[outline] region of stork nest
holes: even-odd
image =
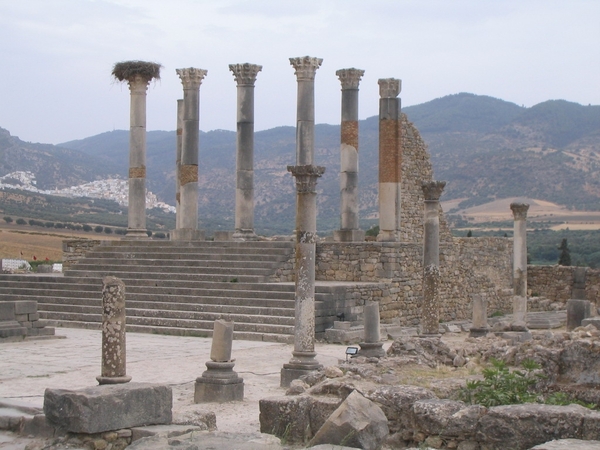
[[[148,81],[155,79],[160,79],[160,70],[163,65],[154,62],[138,61],[123,61],[115,64],[112,71],[112,75],[120,82],[131,80],[138,76],[139,76]]]

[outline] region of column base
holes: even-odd
[[[281,370],[280,387],[289,387],[292,381],[306,375],[310,374],[311,372],[320,370],[324,367],[318,363],[315,365],[308,365],[289,363],[284,365]]]
[[[469,337],[482,337],[487,335],[490,331],[490,329],[486,327],[487,328],[470,328],[469,333]]]
[[[112,384],[122,384],[131,381],[132,377],[130,376],[124,375],[126,376],[116,377],[109,377],[97,376],[96,379],[98,381],[99,385]]]
[[[170,236],[170,240],[175,241],[201,241],[205,240],[205,234],[204,230],[198,230],[186,228],[181,228],[179,229],[172,230]]]
[[[397,242],[398,240],[397,232],[393,231],[381,230],[377,236],[377,241],[380,242]]]
[[[234,232],[232,236],[232,240],[237,241],[256,241],[259,239],[258,237],[252,229],[239,229]]]
[[[333,235],[334,241],[339,242],[361,242],[365,240],[365,231],[357,229],[341,229],[339,230],[334,230]]]
[[[383,350],[383,342],[378,342],[372,343],[362,342],[359,343],[360,349],[358,353],[359,356],[370,357],[374,357],[378,358],[386,356],[385,350]]]
[[[125,236],[124,239],[148,239],[149,237],[146,229],[142,229],[128,228]]]
[[[216,402],[220,403],[232,401],[242,401],[244,396],[244,387],[243,378],[238,377],[237,373],[233,369],[235,363],[232,361],[224,362],[206,361],[207,370],[200,377],[196,379],[194,397],[194,403],[201,403]]]

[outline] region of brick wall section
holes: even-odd
[[[528,265],[528,290],[532,296],[536,296],[545,297],[554,302],[564,303],[571,298],[571,294],[574,280],[574,266],[561,266],[557,265],[547,266],[538,266]],[[600,292],[600,269],[594,269],[588,268],[586,272],[586,291],[587,299],[598,306],[600,306],[599,298]]]
[[[98,240],[84,239],[77,239],[73,240],[63,240],[63,268],[67,268],[76,263],[85,256],[85,254],[101,244],[102,241]]]

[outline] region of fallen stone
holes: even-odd
[[[124,383],[126,384],[102,385],[78,390],[46,389],[44,397],[44,412],[48,420],[54,424],[58,425],[70,432],[90,434],[119,429],[158,424],[170,424],[172,419],[172,392],[170,387],[164,385],[140,383]]]
[[[600,450],[600,441],[595,440],[593,441],[587,441],[575,439],[564,439],[560,440],[556,440],[535,446],[530,450]]]
[[[414,428],[415,432],[421,432],[425,435],[432,435],[441,436],[445,438],[458,437],[463,440],[474,437],[479,419],[487,412],[487,408],[480,405],[465,405],[463,402],[445,399],[429,399],[425,400],[416,401],[413,406],[414,420]]]
[[[179,450],[208,450],[221,449],[254,450],[258,449],[265,450],[281,450],[284,448],[281,444],[279,439],[273,436],[257,433],[242,433],[216,432],[201,431],[182,435],[175,437],[170,437],[159,435],[141,438],[127,447],[127,450],[166,450],[170,449]]]
[[[354,390],[334,412],[317,432],[311,441],[311,445],[327,444],[340,445],[346,445],[367,450],[374,450],[380,447],[389,433],[386,416],[378,406]]]
[[[132,433],[131,437],[132,443],[143,438],[157,435],[169,438],[177,437],[186,434],[199,431],[206,431],[201,428],[191,425],[152,425],[150,426],[130,428]]]
[[[325,376],[328,378],[336,378],[343,377],[344,374],[343,374],[342,370],[335,366],[330,366],[325,369]]]
[[[192,411],[180,412],[173,412],[173,424],[182,425],[193,425],[199,427],[203,430],[213,431],[217,430],[216,417],[215,413],[211,411],[193,410]]]

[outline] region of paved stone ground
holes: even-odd
[[[204,364],[210,356],[211,338],[204,338],[127,333],[127,372],[135,382],[163,383],[172,386],[174,395],[174,412],[196,410],[215,411],[219,432],[256,433],[260,430],[258,401],[262,398],[284,394],[284,389],[279,387],[281,367],[290,360],[293,345],[254,341],[234,341],[232,354],[236,361],[235,371],[245,380],[245,401],[220,404],[213,403],[198,405],[193,404],[194,381],[207,368]],[[0,402],[24,404],[42,408],[45,388],[77,389],[97,385],[95,377],[100,374],[101,348],[101,332],[97,330],[88,330],[57,328],[56,334],[67,338],[0,343]],[[326,366],[337,364],[339,359],[344,359],[346,346],[316,343],[317,359]],[[0,432],[0,450],[23,450],[29,441],[7,432]],[[391,340],[384,347],[391,345]]]

